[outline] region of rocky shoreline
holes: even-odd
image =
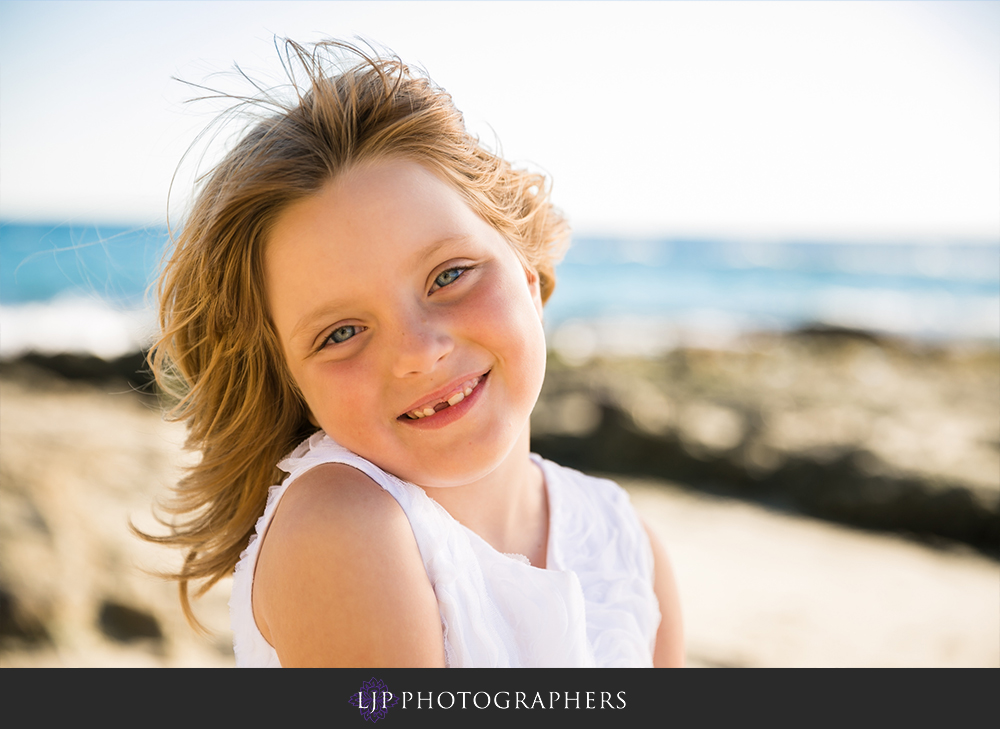
[[[1000,556],[1000,351],[994,348],[940,349],[844,330],[807,330],[788,336],[756,336],[729,350],[678,349],[657,360],[598,360],[571,367],[553,358],[533,424],[533,450],[578,469],[669,479],[697,490],[754,500],[774,507],[863,528],[907,534],[923,540],[951,540],[965,543],[995,558]]]

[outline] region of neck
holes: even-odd
[[[526,425],[514,448],[496,469],[478,481],[461,486],[423,489],[458,521],[481,537],[495,549],[502,552],[522,554],[528,557],[533,566],[544,568],[548,536],[549,509],[544,481],[540,468],[529,458],[530,446],[529,427]]]

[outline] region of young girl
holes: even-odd
[[[667,556],[639,520],[621,488],[544,460],[529,452],[529,417],[543,382],[546,351],[542,325],[543,305],[554,289],[554,265],[568,236],[564,221],[550,204],[544,177],[514,169],[470,136],[448,94],[394,58],[377,58],[345,44],[323,43],[310,50],[288,41],[285,67],[304,70],[308,83],[295,84],[296,100],[254,125],[204,181],[160,282],[162,335],[151,355],[160,385],[180,398],[173,414],[189,423],[189,443],[203,458],[180,483],[171,512],[179,518],[163,541],[188,549],[179,579],[182,603],[189,620],[188,583],[203,580],[199,594],[236,567],[230,608],[238,666],[675,666],[684,661],[678,600]],[[358,65],[333,73],[329,56],[350,53]]]

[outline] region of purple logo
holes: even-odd
[[[366,720],[374,722],[386,716],[388,708],[397,705],[400,697],[394,695],[382,681],[373,677],[368,681],[364,682],[359,690],[350,697],[349,703],[353,706],[358,707],[362,717]]]

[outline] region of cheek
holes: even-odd
[[[355,360],[319,364],[307,375],[307,382],[300,385],[306,401],[319,426],[332,435],[339,431],[363,430],[363,414],[373,410],[373,404],[368,396],[372,389],[372,384],[368,379],[372,369]]]
[[[515,369],[527,389],[537,391],[544,376],[546,349],[541,319],[529,288],[525,285],[523,275],[508,277],[506,285],[488,288],[471,309],[475,311],[477,329],[493,348],[497,355]]]

